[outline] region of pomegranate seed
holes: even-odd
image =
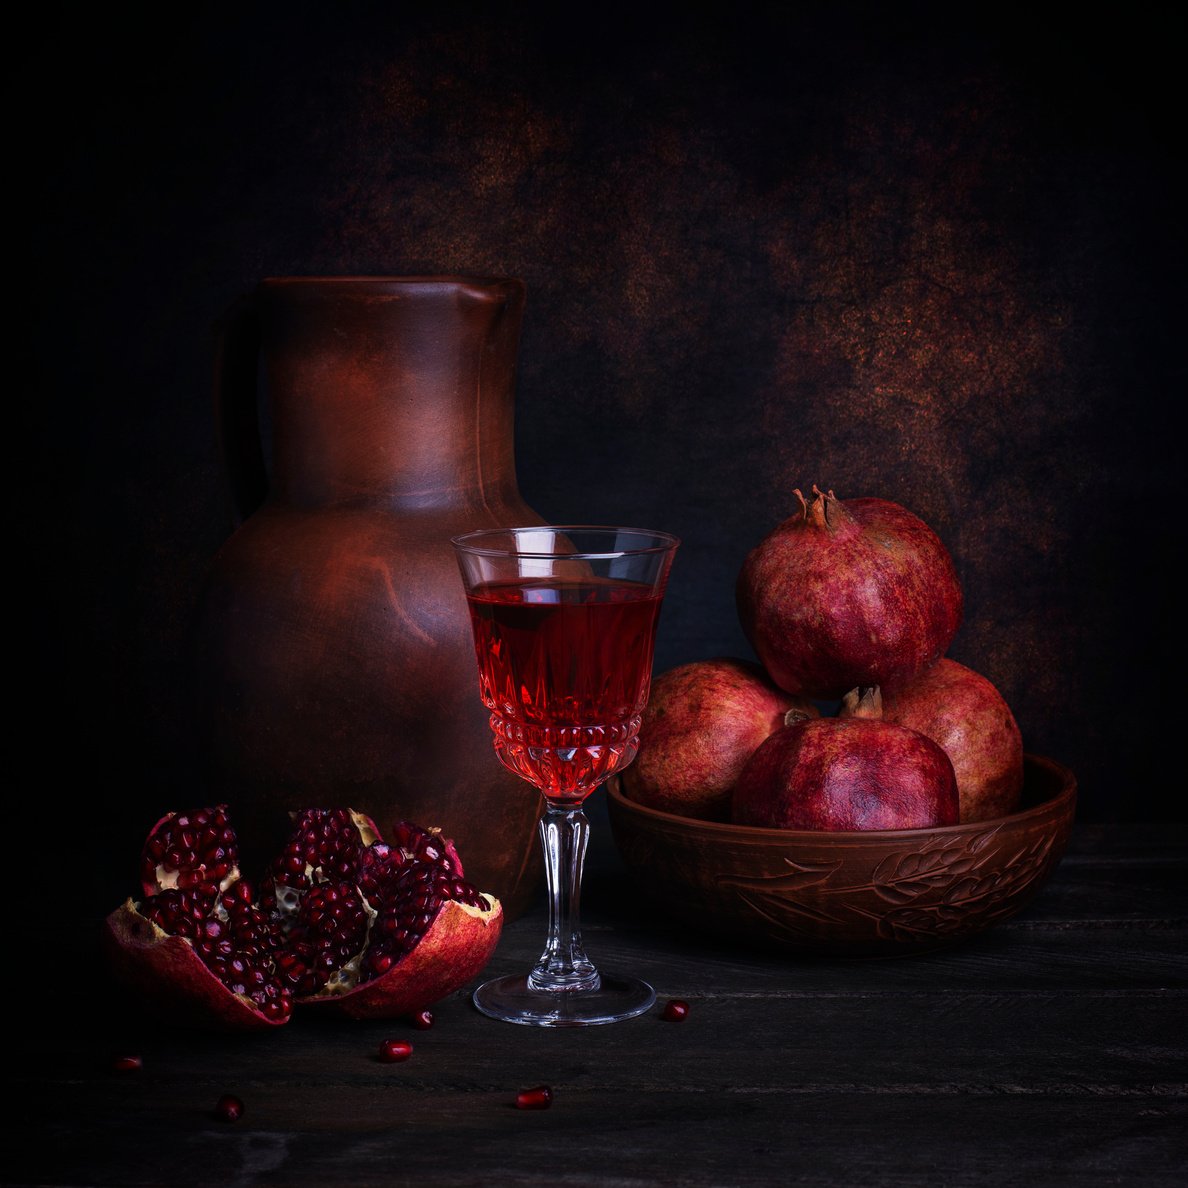
[[[661,1017],[666,1021],[677,1022],[684,1021],[688,1016],[690,1008],[686,1001],[678,999],[671,999],[664,1006]]]
[[[228,1122],[234,1122],[239,1120],[244,1111],[244,1104],[240,1098],[231,1094],[224,1094],[217,1101],[214,1112],[219,1119]]]
[[[413,1045],[408,1041],[388,1039],[382,1042],[379,1048],[379,1060],[390,1063],[407,1061],[413,1052]]]
[[[410,1017],[410,1022],[416,1029],[425,1030],[431,1028],[434,1023],[434,1015],[430,1010],[425,1009],[414,1013]]]
[[[137,1071],[141,1069],[143,1065],[142,1057],[135,1055],[121,1055],[113,1058],[111,1066],[113,1071],[124,1072]]]
[[[516,1108],[528,1110],[540,1110],[549,1108],[552,1101],[552,1089],[546,1085],[541,1085],[536,1087],[521,1091],[516,1098]]]

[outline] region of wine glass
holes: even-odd
[[[545,802],[540,824],[549,902],[548,936],[542,955],[530,972],[485,982],[473,996],[481,1012],[506,1021],[541,1026],[575,1026],[613,1022],[643,1013],[655,1002],[655,992],[645,981],[600,972],[585,953],[580,932],[579,899],[589,825],[582,806],[586,796],[635,758],[641,714],[649,693],[655,634],[667,577],[679,540],[667,533],[620,527],[551,526],[483,530],[452,538],[466,590],[478,662],[480,695],[489,712],[496,754],[506,767],[539,789]]]

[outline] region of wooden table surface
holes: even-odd
[[[8,1122],[3,1183],[18,1185],[685,1185],[1183,1185],[1188,1182],[1186,826],[1077,826],[1062,865],[1024,913],[956,949],[893,961],[798,960],[741,949],[645,917],[646,899],[626,880],[604,823],[596,822],[586,894],[586,937],[595,960],[649,977],[663,999],[684,997],[693,1009],[684,1023],[664,1023],[656,1012],[625,1023],[581,1030],[541,1030],[500,1023],[477,1014],[464,991],[437,1006],[434,1028],[305,1018],[261,1037],[198,1036],[153,1025],[112,995],[93,963],[97,920],[43,949],[39,921],[28,920],[22,943],[64,971],[56,995],[20,993],[10,1011]],[[522,970],[535,958],[544,932],[543,910],[509,924],[488,974]],[[542,1083],[554,1089],[552,1109],[531,1113],[513,1108],[517,1090]],[[382,1065],[374,1055],[382,1038],[412,1039],[416,1051],[406,1064]],[[211,1107],[224,1091],[243,1097],[246,1115],[234,1125],[215,1121]],[[110,1071],[111,1054],[128,1049],[144,1057],[141,1072]],[[9,952],[10,1005],[14,983],[39,957],[15,961]]]

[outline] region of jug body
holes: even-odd
[[[202,594],[193,640],[198,749],[211,787],[243,822],[247,852],[269,853],[287,828],[290,809],[350,806],[372,816],[383,833],[400,818],[439,828],[456,842],[471,882],[498,895],[512,917],[537,895],[536,793],[498,764],[478,691],[472,634],[449,537],[472,528],[542,522],[518,494],[514,456],[514,375],[525,288],[515,279],[432,278],[281,278],[265,281],[230,312],[221,330],[216,376],[216,411],[238,525],[213,560]],[[258,431],[261,407],[271,431]]]

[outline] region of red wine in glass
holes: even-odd
[[[580,890],[589,826],[581,804],[592,791],[635,757],[640,718],[649,694],[654,640],[668,573],[679,541],[669,534],[629,528],[570,526],[479,530],[452,539],[470,608],[482,700],[489,711],[495,751],[501,761],[545,797],[540,829],[549,899],[549,923],[544,952],[530,972],[486,981],[474,991],[474,1004],[487,1015],[512,1022],[553,1027],[607,1023],[638,1016],[656,1002],[654,990],[643,980],[601,972],[585,954],[579,923]]]
[[[537,785],[548,799],[579,804],[588,794],[635,757],[640,717],[649,693],[655,631],[662,599],[649,583],[593,577],[561,579],[541,577],[481,583],[468,594],[483,703],[489,708],[497,756],[510,770]]]

